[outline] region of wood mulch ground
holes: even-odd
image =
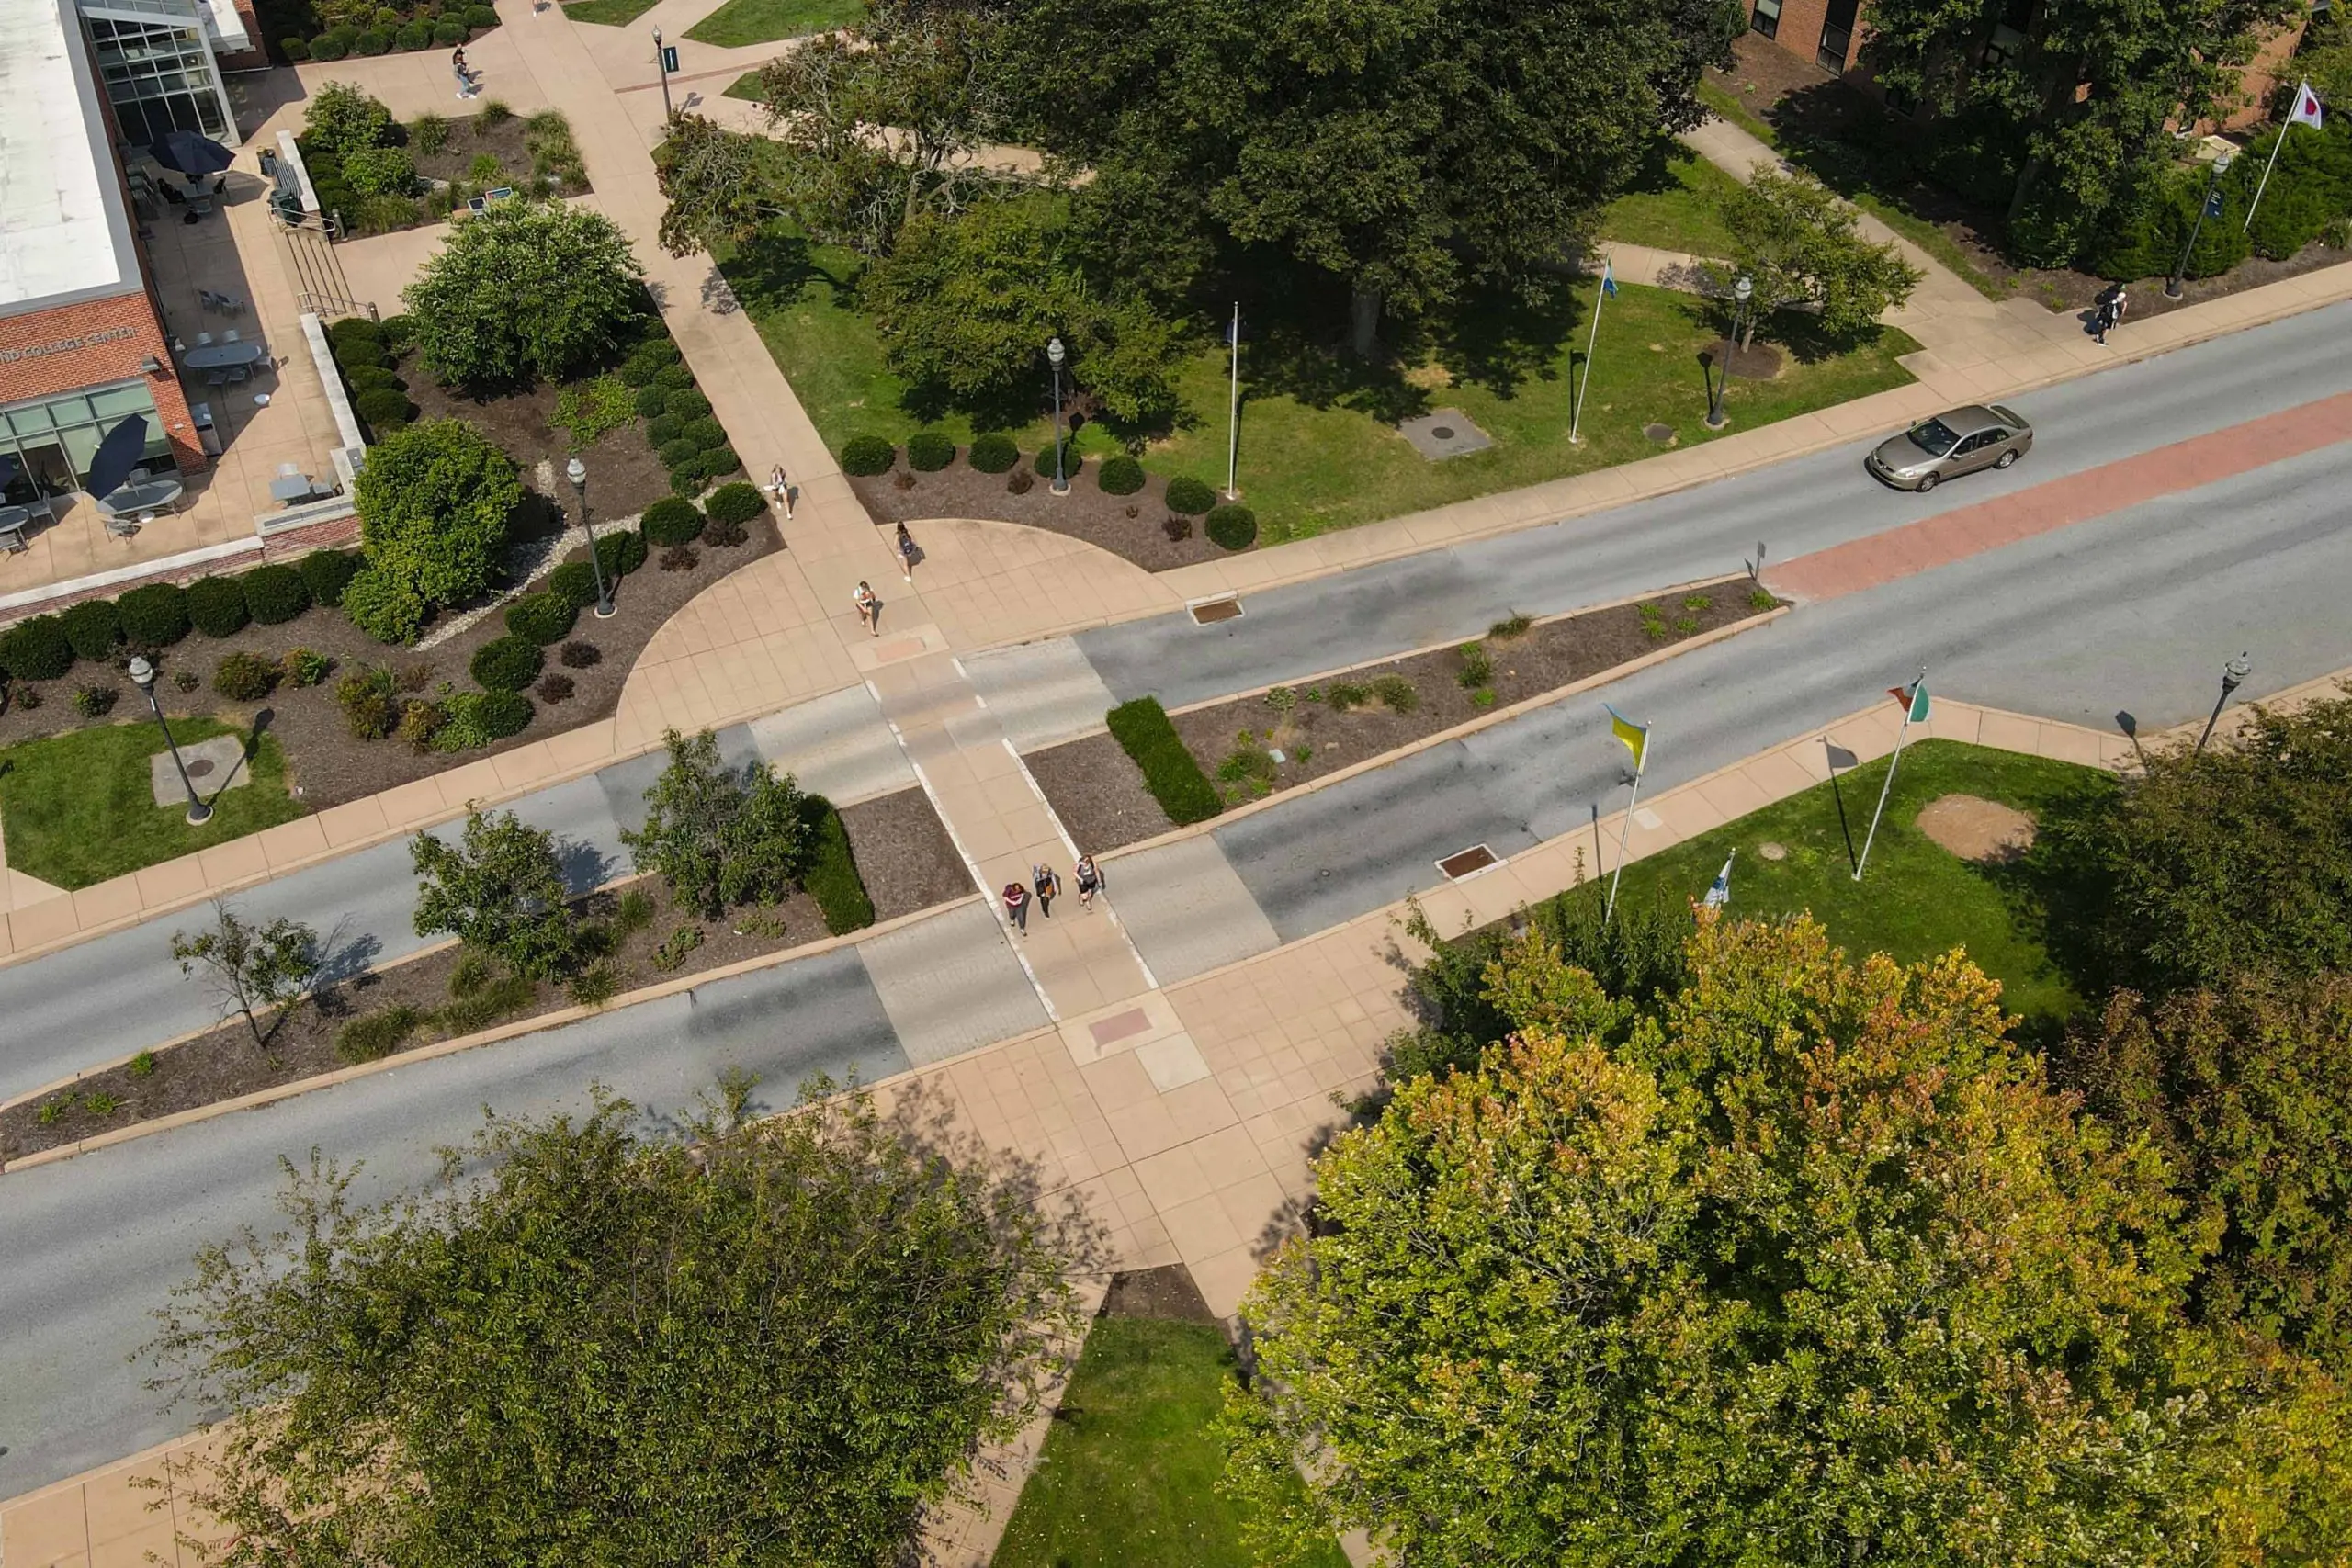
[[[1474,689],[1461,683],[1466,662],[1457,647],[1382,662],[1289,688],[1295,699],[1285,710],[1268,702],[1271,694],[1226,701],[1170,715],[1181,739],[1230,806],[1296,788],[1322,776],[1378,758],[1434,734],[1761,613],[1748,596],[1758,591],[1743,575],[1655,600],[1661,619],[1654,637],[1639,605],[1616,606],[1538,623],[1519,637],[1481,639],[1493,669],[1485,687]],[[1053,807],[1084,852],[1099,854],[1168,831],[1171,824],[1144,785],[1141,773],[1107,732],[1055,747],[1024,759]],[[1418,699],[1407,712],[1376,702],[1340,712],[1328,700],[1334,683],[1367,685],[1385,675],[1409,681]],[[1248,773],[1228,759],[1253,759]],[[1270,748],[1284,753],[1278,764],[1266,756]],[[1476,701],[1476,689],[1491,692],[1490,701]]]
[[[494,125],[487,125],[479,110],[474,115],[447,116],[448,135],[441,150],[430,154],[418,151],[413,130],[408,146],[421,178],[443,182],[463,182],[475,188],[524,185],[533,177],[534,160],[526,142],[526,116],[514,115]],[[503,173],[497,178],[485,181],[475,177],[470,165],[484,152],[495,158]],[[584,178],[575,184],[550,174],[560,195],[572,196],[587,194],[593,187]]]
[[[1218,1322],[1184,1265],[1177,1264],[1118,1273],[1112,1277],[1098,1315],[1191,1322],[1214,1325]]]
[[[564,668],[555,646],[547,649],[546,670],[572,679],[574,693],[558,705],[533,694],[537,715],[521,734],[482,749],[454,753],[417,752],[396,737],[368,742],[352,737],[334,695],[339,677],[363,664],[382,664],[402,673],[403,684],[428,696],[442,681],[469,690],[469,660],[481,645],[506,633],[503,613],[494,613],[447,642],[420,654],[376,641],[338,609],[317,607],[276,626],[251,626],[220,640],[194,632],[159,656],[158,693],[166,715],[204,715],[246,728],[260,720],[286,751],[289,788],[303,805],[318,811],[527,744],[613,713],[630,668],[656,630],[690,599],[726,574],[781,547],[773,521],[764,515],[748,524],[746,543],[725,549],[695,545],[699,562],[690,570],[664,571],[655,557],[617,584],[616,616],[605,622],[583,611],[569,637],[597,649],[600,661],[586,668]],[[82,686],[110,687],[119,694],[104,724],[143,713],[144,702],[118,667],[80,661],[61,680],[38,684],[39,707],[28,708],[18,686],[0,712],[0,745],[84,727],[70,701]],[[284,682],[261,704],[238,704],[216,695],[209,682],[224,656],[242,649],[275,659],[300,647],[334,659],[337,669],[321,685],[300,690]],[[171,678],[185,670],[200,678],[196,691],[180,693]]]
[[[517,464],[524,483],[568,509],[572,502],[569,484],[560,478],[572,453],[570,434],[550,424],[561,385],[543,382],[527,389],[478,398],[443,388],[419,366],[413,349],[401,355],[397,373],[407,385],[407,399],[418,408],[418,419],[456,418],[478,426]],[[590,473],[588,498],[593,521],[598,525],[635,517],[656,500],[673,493],[669,475],[647,437],[643,422],[635,421],[608,432],[580,456]]]
[[[1165,505],[1165,479],[1150,475],[1142,490],[1125,498],[1107,495],[1099,488],[1100,459],[1088,459],[1070,479],[1068,496],[1051,494],[1049,456],[1046,476],[1036,475],[1030,452],[1007,474],[990,475],[970,468],[961,450],[952,464],[937,472],[916,474],[906,467],[903,451],[894,470],[879,476],[853,478],[853,488],[878,523],[887,525],[929,518],[957,518],[1001,521],[1056,532],[1095,545],[1151,571],[1163,571],[1228,555],[1206,538],[1202,517],[1179,517]],[[1023,473],[1033,480],[1025,494],[1012,492],[1008,482]],[[1170,537],[1170,520],[1182,529],[1182,537]]]
[[[258,1048],[241,1018],[180,1044],[153,1054],[152,1070],[135,1075],[128,1066],[92,1075],[52,1100],[58,1107],[48,1124],[40,1121],[42,1103],[29,1101],[0,1111],[0,1160],[12,1159],[155,1118],[331,1073],[347,1065],[334,1051],[334,1032],[352,1018],[402,1004],[426,1011],[446,1006],[461,950],[452,945],[343,981],[298,1010]],[[842,808],[841,815],[878,920],[887,920],[965,896],[974,891],[960,858],[921,789],[914,789]],[[829,936],[813,897],[798,893],[767,914],[775,923],[763,931],[738,930],[742,912],[715,922],[680,914],[658,877],[628,884],[650,896],[656,912],[648,924],[623,942],[613,958],[626,991],[817,942]],[[571,1006],[561,987],[540,985],[531,1003],[488,1022],[471,1022],[465,1033]],[[703,936],[680,966],[664,974],[651,962],[658,948],[686,924]],[[575,905],[586,919],[608,917],[625,888],[606,888]],[[428,1023],[401,1047],[404,1053],[450,1036],[453,1031]],[[90,1096],[110,1096],[119,1102],[102,1113],[90,1109]]]

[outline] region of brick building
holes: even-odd
[[[265,62],[248,0],[0,0],[0,145],[8,165],[0,187],[0,461],[8,504],[33,504],[79,490],[104,434],[132,414],[148,419],[147,460],[193,473],[208,467],[201,435],[179,382],[139,231],[139,206],[122,156],[181,128],[234,145],[237,133],[221,72]]]

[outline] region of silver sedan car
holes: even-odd
[[[1882,443],[1865,460],[1866,469],[1891,487],[1926,493],[1944,479],[1983,468],[2007,468],[2032,447],[2033,431],[2023,418],[2007,407],[1969,405],[1918,422],[1906,432]]]

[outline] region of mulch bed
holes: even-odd
[[[1452,648],[1362,667],[1338,679],[1362,686],[1390,674],[1410,682],[1419,700],[1408,713],[1375,703],[1341,712],[1307,694],[1328,696],[1333,678],[1299,684],[1287,713],[1269,704],[1265,695],[1235,699],[1173,714],[1170,719],[1187,748],[1231,806],[1287,790],[1383,755],[1481,716],[1609,671],[1650,653],[1756,615],[1748,579],[1736,576],[1690,592],[1707,604],[1686,609],[1681,595],[1659,598],[1663,636],[1652,636],[1638,605],[1617,606],[1539,623],[1517,638],[1485,640],[1492,664],[1489,702],[1480,703],[1460,681],[1465,660]],[[1118,743],[1103,732],[1023,759],[1057,813],[1083,850],[1098,854],[1166,832],[1171,826]],[[1219,779],[1220,767],[1238,750],[1262,755],[1270,746],[1285,755],[1270,772],[1237,781]]]
[[[440,152],[427,155],[417,152],[413,134],[409,145],[418,175],[424,179],[481,186],[469,170],[474,159],[486,152],[497,158],[504,175],[492,185],[523,186],[533,177],[533,157],[526,142],[526,117],[516,114],[494,126],[486,126],[479,111],[472,115],[446,117],[450,129],[447,139]],[[552,175],[561,196],[585,195],[594,187],[583,179],[575,184]],[[446,67],[448,51],[441,51]]]
[[[506,633],[503,613],[494,613],[447,642],[420,654],[376,641],[336,609],[318,607],[277,626],[250,626],[220,640],[194,632],[161,655],[158,692],[167,715],[205,715],[247,728],[262,714],[286,752],[289,789],[313,811],[336,806],[502,752],[613,713],[630,668],[656,630],[689,600],[724,575],[781,547],[774,522],[764,515],[747,525],[747,543],[723,550],[696,544],[699,562],[692,570],[662,571],[654,558],[621,581],[615,593],[617,614],[605,622],[583,611],[569,638],[597,648],[601,661],[583,669],[563,668],[555,647],[547,649],[547,670],[573,679],[574,694],[558,705],[533,696],[537,716],[519,735],[485,748],[454,753],[417,752],[396,737],[367,742],[352,737],[334,697],[341,675],[366,662],[406,672],[404,682],[427,695],[444,680],[472,690],[468,663],[476,649]],[[147,721],[144,701],[118,668],[81,661],[62,680],[40,684],[41,705],[28,710],[15,693],[0,716],[0,744],[81,728],[70,699],[84,685],[110,686],[120,694],[106,722]],[[276,658],[297,647],[329,655],[338,667],[321,685],[301,690],[284,683],[261,704],[238,705],[214,694],[209,682],[223,656],[241,649]],[[181,669],[195,671],[203,682],[194,692],[178,693],[169,677]]]
[[[1175,516],[1165,504],[1165,479],[1148,475],[1143,490],[1125,497],[1107,496],[1099,487],[1100,459],[1088,459],[1069,479],[1069,493],[1057,498],[1050,491],[1050,455],[1045,476],[1037,476],[1028,452],[1010,473],[990,475],[970,468],[962,451],[947,468],[930,473],[914,473],[906,467],[902,452],[896,468],[880,476],[853,478],[850,483],[871,514],[883,525],[930,518],[960,518],[1007,522],[1059,533],[1102,547],[1154,573],[1230,555],[1205,537],[1203,517],[1181,518],[1185,536],[1170,539],[1167,525]],[[1024,472],[1035,481],[1025,494],[1012,493],[1007,482]],[[912,486],[900,489],[901,479],[912,479]]]
[[[443,388],[417,364],[414,349],[401,355],[398,374],[407,384],[407,397],[418,409],[418,419],[456,418],[478,426],[518,465],[525,484],[570,507],[570,486],[561,477],[571,453],[569,433],[550,424],[561,385],[549,383],[478,399]],[[581,456],[590,472],[588,497],[592,519],[599,525],[638,515],[655,501],[673,493],[669,475],[648,439],[641,421],[607,432]],[[724,483],[744,477],[729,475]]]
[[[1214,1325],[1217,1323],[1184,1264],[1175,1264],[1113,1275],[1098,1315],[1189,1322]]]
[[[0,1112],[0,1161],[15,1158],[145,1121],[335,1071],[347,1065],[334,1051],[334,1032],[352,1018],[402,1003],[426,1011],[445,1005],[461,951],[453,945],[338,984],[296,1011],[257,1049],[241,1017],[186,1043],[153,1054],[153,1070],[135,1077],[127,1066],[92,1075],[78,1084],[62,1113],[46,1126],[40,1122],[40,1103],[28,1101]],[[842,809],[841,816],[879,921],[972,893],[964,865],[921,790],[913,789]],[[779,924],[773,933],[737,931],[729,919],[705,921],[680,915],[659,878],[646,877],[627,885],[650,896],[656,908],[652,920],[622,942],[614,958],[626,991],[819,942],[829,936],[813,897],[797,893],[771,915]],[[703,939],[676,970],[664,974],[651,963],[655,951],[685,923],[701,930]],[[560,987],[540,985],[534,1002],[475,1030],[548,1013],[571,1004]],[[574,906],[591,919],[609,916],[622,889],[607,888]],[[413,1034],[395,1055],[448,1037],[450,1032],[429,1025]],[[84,1096],[112,1094],[120,1102],[102,1116],[85,1108]]]

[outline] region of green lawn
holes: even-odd
[[[657,0],[571,0],[563,6],[564,15],[572,21],[619,27],[627,25],[652,7]]]
[[[210,819],[199,828],[186,824],[184,805],[163,807],[153,803],[149,760],[163,743],[150,718],[136,719],[0,748],[0,827],[10,868],[66,889],[80,888],[294,819],[305,812],[287,793],[283,755],[275,739],[264,735],[249,763],[252,783],[220,795]],[[181,718],[173,721],[174,737],[184,745],[242,729],[209,719]]]
[[[748,102],[759,102],[762,96],[759,86],[762,72],[756,69],[744,73],[728,87],[722,96]]]
[[[1600,231],[1602,238],[1707,257],[1728,255],[1732,243],[1719,209],[1723,197],[1738,187],[1738,181],[1677,140],[1661,137],[1652,160],[1632,190],[1610,204],[1601,214]]]
[[[1680,446],[1709,439],[1700,351],[1720,330],[1699,299],[1629,285],[1605,308],[1579,446],[1567,442],[1573,371],[1581,367],[1592,287],[1584,285],[1548,313],[1476,300],[1397,352],[1414,369],[1366,368],[1330,349],[1327,327],[1272,321],[1243,344],[1239,482],[1271,544],[1637,459],[1661,450],[1643,432],[1652,421],[1670,426]],[[865,433],[898,442],[926,426],[967,443],[972,422],[954,412],[925,420],[905,405],[907,388],[886,369],[880,342],[867,321],[848,306],[857,265],[849,254],[774,232],[718,258],[771,351],[830,446]],[[1727,397],[1730,431],[1774,422],[1910,382],[1896,359],[1918,345],[1897,329],[1882,329],[1843,354],[1807,347],[1772,382],[1735,382]],[[1147,469],[1224,483],[1227,451],[1227,367],[1222,348],[1208,345],[1185,366],[1178,383],[1191,423],[1149,444],[1142,457]],[[1489,450],[1433,464],[1417,456],[1393,427],[1396,418],[1442,407],[1458,408],[1495,440]],[[1089,456],[1114,450],[1118,437],[1098,423],[1079,433],[1075,447]],[[1012,434],[1032,452],[1051,440],[1048,418]]]
[[[1852,957],[1882,950],[1906,963],[1964,945],[1973,962],[2004,985],[2005,1006],[2044,1027],[2074,1011],[2080,1003],[2042,939],[2051,880],[2037,854],[2011,865],[1979,865],[1962,861],[1928,839],[1913,825],[1920,809],[1946,793],[1976,795],[2039,816],[2052,806],[2098,801],[2115,787],[2110,776],[2096,769],[1933,739],[1907,746],[1861,884],[1855,883],[1838,804],[1841,796],[1852,843],[1859,851],[1885,774],[1884,761],[1870,763],[1814,788],[1654,857],[1627,864],[1620,898],[1684,898],[1702,895],[1736,848],[1729,909],[1735,915],[1769,917],[1808,909]],[[1770,863],[1757,852],[1766,841],[1783,845],[1788,858]],[[1572,896],[1599,897],[1598,883]]]
[[[837,29],[859,20],[865,10],[862,0],[729,0],[685,31],[685,38],[719,47],[741,47]]]
[[[1224,1457],[1212,1429],[1234,1361],[1222,1332],[1211,1325],[1113,1316],[1095,1323],[1038,1466],[1027,1482],[994,1560],[993,1568],[1249,1568],[1253,1560],[1240,1544],[1236,1506],[1213,1491]],[[1344,1568],[1335,1542],[1317,1560],[1317,1568]]]

